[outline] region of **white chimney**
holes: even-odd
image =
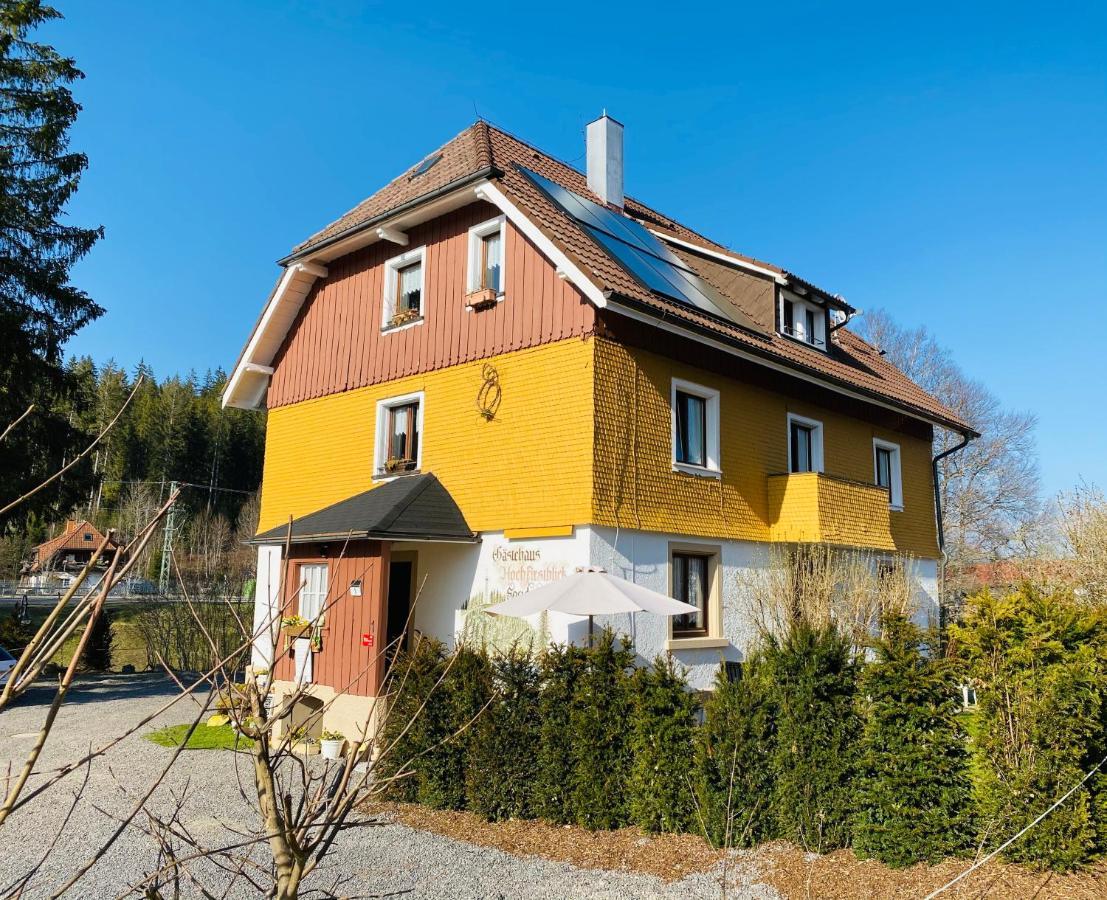
[[[601,117],[586,126],[586,166],[588,187],[605,203],[620,208],[624,205],[623,170],[623,125],[610,117],[604,112]]]

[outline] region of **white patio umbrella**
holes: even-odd
[[[598,567],[581,568],[557,581],[537,588],[486,608],[489,614],[521,617],[545,611],[552,611],[588,617],[590,644],[595,615],[644,612],[666,616],[674,616],[699,612],[696,607],[613,575]]]

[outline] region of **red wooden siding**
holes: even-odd
[[[527,238],[509,225],[506,230],[504,300],[491,309],[472,313],[465,308],[468,228],[499,215],[491,204],[477,202],[411,230],[407,247],[383,241],[330,263],[328,277],[316,285],[276,357],[267,403],[272,408],[591,332],[594,321],[593,308],[571,284],[557,277],[554,267]],[[397,254],[426,245],[423,324],[381,334],[384,263]]]
[[[336,545],[330,545],[329,559],[321,556],[318,545],[292,546],[289,558],[284,562],[282,616],[298,613],[299,565],[307,563],[326,563],[328,567],[328,591],[320,651],[313,654],[312,683],[331,686],[336,692],[360,696],[377,696],[383,666],[384,599],[387,589],[388,545],[377,541],[351,542],[339,559]],[[292,681],[295,677],[295,663],[291,652],[285,650],[283,636],[278,645],[274,675],[277,680]],[[349,594],[350,583],[355,580],[362,580],[362,592],[360,598]],[[364,633],[374,634],[374,647],[365,649],[361,642]]]

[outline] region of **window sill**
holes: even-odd
[[[394,324],[383,325],[380,330],[382,334],[400,331],[423,324],[426,319],[422,316]]]
[[[391,481],[400,478],[422,474],[419,468],[409,470],[390,472],[383,470],[377,470],[372,476],[373,483],[379,483]]]
[[[717,469],[677,462],[672,462],[672,471],[699,477],[721,479],[721,471]]]
[[[690,636],[686,637],[670,637],[665,641],[665,650],[716,649],[722,649],[730,646],[730,641],[725,638],[706,636]]]
[[[828,353],[828,348],[823,344],[810,342],[803,338],[789,334],[782,330],[778,330],[777,334],[789,340],[817,351],[826,354]]]
[[[904,508],[903,504],[889,504],[889,510],[892,512],[903,512]]]

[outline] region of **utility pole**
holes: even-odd
[[[159,592],[164,598],[168,592],[171,570],[171,563],[177,506],[174,502],[167,512],[163,535],[163,544],[160,568],[159,583]],[[173,496],[177,489],[177,481],[170,481],[169,496]]]

